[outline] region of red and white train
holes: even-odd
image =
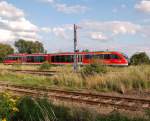
[[[45,54],[15,54],[9,55],[4,59],[3,63],[6,64],[20,63],[21,64],[41,64],[46,61],[50,63],[51,64],[64,65],[69,64],[73,64],[74,60],[74,55],[76,55],[76,57],[78,64],[86,65],[87,64],[91,64],[95,62],[95,61],[101,63],[105,64],[106,65],[123,66],[127,66],[129,62],[128,57],[123,54],[124,53],[116,52],[111,52],[107,51],[105,52],[75,52],[77,53],[69,52],[63,53]]]

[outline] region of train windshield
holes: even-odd
[[[126,58],[124,59],[128,60],[129,63],[130,61],[130,60],[128,56],[126,54],[122,53],[122,55]]]

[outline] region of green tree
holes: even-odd
[[[148,56],[145,52],[139,52],[141,53],[136,53],[131,57],[130,61],[132,65],[146,64],[149,64],[150,62],[150,60]]]
[[[26,53],[30,54],[35,53],[43,53],[47,52],[45,51],[42,43],[38,41],[32,42],[34,41],[28,41],[20,39],[21,40],[19,40],[15,42],[15,46],[18,50],[19,53]]]
[[[88,49],[84,49],[86,50],[82,50],[82,52],[90,52],[90,50]]]
[[[2,62],[5,57],[10,54],[13,54],[14,53],[14,49],[9,45],[0,43],[0,62]]]

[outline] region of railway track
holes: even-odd
[[[52,76],[52,75],[56,74],[57,71],[46,71],[32,70],[26,70],[12,69],[2,69],[5,70],[13,72],[16,72],[29,74],[38,75],[48,76]]]
[[[113,96],[101,94],[86,93],[73,91],[68,91],[55,89],[37,88],[22,86],[13,85],[9,84],[0,84],[0,88],[4,91],[5,90],[13,92],[14,94],[25,95],[29,95],[35,97],[41,97],[46,96],[47,98],[52,100],[55,99],[62,101],[65,101],[78,103],[92,105],[100,107],[101,106],[107,107],[111,107],[115,109],[121,109],[135,111],[142,111],[148,109],[150,109],[150,99],[137,98],[120,96]]]

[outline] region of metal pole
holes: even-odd
[[[77,72],[77,57],[76,53],[77,49],[77,27],[74,23],[74,71]]]

